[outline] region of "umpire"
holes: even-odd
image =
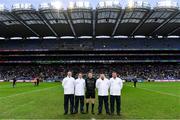
[[[67,77],[64,78],[62,82],[62,85],[64,89],[64,114],[65,116],[68,112],[68,104],[70,100],[70,113],[73,114],[74,114],[74,94],[75,84],[75,80],[72,76],[72,72],[69,71],[67,74]]]
[[[114,108],[115,102],[116,100],[116,105],[117,115],[120,115],[121,107],[121,91],[123,86],[123,82],[122,82],[121,78],[117,77],[117,73],[116,72],[112,72],[112,78],[110,80],[110,106],[112,116],[114,113]]]
[[[78,113],[79,101],[80,103],[80,110],[83,115],[84,113],[84,96],[85,84],[85,80],[81,77],[83,76],[81,72],[80,74],[79,72],[78,79],[75,80],[75,114]]]
[[[98,112],[99,110],[98,115],[102,114],[102,113],[103,101],[105,106],[106,112],[106,114],[110,115],[109,109],[108,98],[108,92],[110,84],[110,82],[107,78],[106,79],[104,74],[100,74],[100,78],[96,81],[96,87],[98,90],[98,99],[99,103],[98,110]]]

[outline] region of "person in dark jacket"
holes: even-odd
[[[37,81],[36,86],[39,86],[40,80],[40,78],[37,78]]]
[[[132,79],[134,84],[133,88],[134,87],[136,87],[136,85],[138,81],[137,82],[137,77],[136,77]]]
[[[16,75],[13,79],[13,86],[12,84],[13,88],[16,86],[16,80],[17,82]]]

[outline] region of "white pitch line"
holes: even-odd
[[[164,95],[167,95],[175,97],[179,97],[180,99],[180,96],[172,94],[159,91],[155,90],[153,90],[145,88],[140,87],[136,87],[136,88],[145,90],[157,93]],[[133,86],[126,85],[126,86],[131,87]]]
[[[30,101],[30,102],[20,105],[19,105],[16,107],[7,111],[0,113],[1,114],[6,114],[18,109],[25,106],[30,104],[34,102],[35,101]]]
[[[13,88],[12,84],[6,84],[8,85],[4,85],[0,86],[0,90],[2,88]],[[23,87],[30,86],[29,84],[17,84],[17,82],[15,88]]]
[[[91,120],[97,120],[95,118],[91,118]]]
[[[20,93],[11,95],[10,96],[0,97],[0,101],[2,99],[4,99],[17,96],[31,93],[43,91],[51,89],[58,86],[59,85],[51,87],[50,87],[42,89],[36,90],[25,92]]]

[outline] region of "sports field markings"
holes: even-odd
[[[157,93],[164,95],[167,95],[180,98],[180,96],[172,94],[159,91],[145,88],[141,87],[137,87],[135,88],[141,89],[152,92]],[[133,86],[127,85],[125,86],[131,87]]]
[[[20,105],[19,105],[12,109],[12,107],[10,110],[3,112],[0,113],[0,115],[1,115],[13,112],[13,111],[25,106],[30,104],[35,102],[33,101],[28,101],[30,102]]]
[[[0,86],[0,90],[2,88],[13,88],[12,84],[8,84]],[[16,88],[23,87],[30,86],[30,84],[19,84],[14,87]],[[33,86],[33,85],[32,84],[32,86]]]
[[[97,120],[95,118],[91,118],[91,120]]]
[[[27,91],[29,92],[24,92],[16,94],[10,95],[11,96],[0,97],[0,101],[2,99],[4,99],[17,96],[22,95],[28,94],[36,92],[45,91],[56,87],[60,85],[56,85],[56,86],[46,88],[37,90]]]

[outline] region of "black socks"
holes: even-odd
[[[94,113],[94,104],[92,104],[92,113]]]
[[[86,103],[86,111],[88,114],[89,108],[89,103]]]

